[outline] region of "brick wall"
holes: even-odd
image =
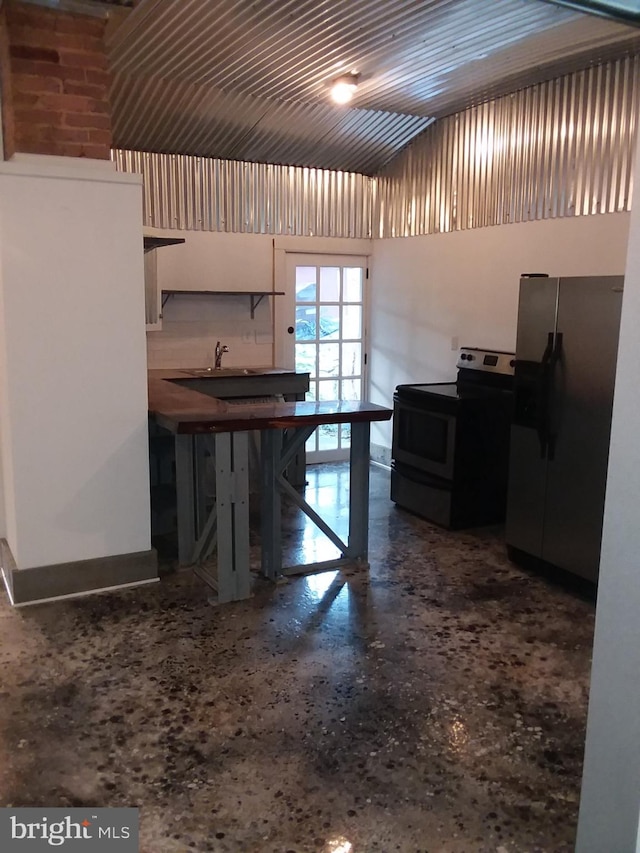
[[[2,34],[0,30],[0,69],[3,86],[3,108],[6,94],[12,116],[5,116],[4,126],[9,130],[9,137],[5,139],[5,156],[10,156],[13,150],[19,152],[109,159],[112,142],[109,99],[110,78],[104,46],[106,19],[60,11],[12,0],[4,4],[6,43],[4,69],[2,65]]]
[[[6,18],[6,8],[5,4],[0,4],[0,96],[2,103],[2,109],[0,117],[2,121],[2,139],[5,159],[11,158],[15,150],[14,139],[14,125],[10,76],[8,29]]]

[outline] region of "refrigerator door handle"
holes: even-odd
[[[555,378],[556,366],[560,362],[562,354],[563,336],[563,332],[556,332],[554,348],[548,364],[548,406],[547,411],[549,424],[547,433],[548,447],[547,457],[550,461],[554,460],[557,435],[557,412],[553,403],[555,396]]]
[[[540,445],[540,454],[543,459],[547,456],[549,441],[549,413],[550,391],[550,365],[554,349],[554,332],[549,332],[546,346],[541,359],[538,384],[536,430]]]

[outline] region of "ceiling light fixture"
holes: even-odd
[[[346,73],[334,79],[331,90],[331,95],[334,101],[339,104],[346,104],[352,99],[353,95],[356,90],[358,85],[359,75],[355,73]]]

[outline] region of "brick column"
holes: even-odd
[[[9,159],[14,152],[108,159],[112,143],[109,96],[110,78],[104,44],[106,18],[51,9],[43,6],[9,0],[0,6],[0,91],[2,95],[4,158]]]
[[[2,123],[0,137],[3,144],[4,159],[9,159],[15,151],[14,138],[14,125],[10,71],[9,48],[8,29],[6,17],[6,4],[2,4],[0,0],[0,94],[1,108],[0,119]]]

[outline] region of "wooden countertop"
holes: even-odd
[[[391,418],[393,410],[367,402],[326,401],[322,402],[299,402],[235,403],[218,399],[177,384],[170,380],[190,378],[185,370],[150,370],[148,376],[149,411],[160,425],[174,433],[183,434],[208,433],[291,427],[336,423],[383,421]],[[292,373],[278,368],[271,370],[265,369],[264,373]]]
[[[217,379],[238,379],[263,376],[297,375],[295,370],[276,367],[275,368],[257,367],[255,368],[224,368],[218,371],[213,370],[209,373],[194,375],[189,368],[175,368],[151,369],[147,372],[150,378],[159,379],[192,379],[196,378]]]

